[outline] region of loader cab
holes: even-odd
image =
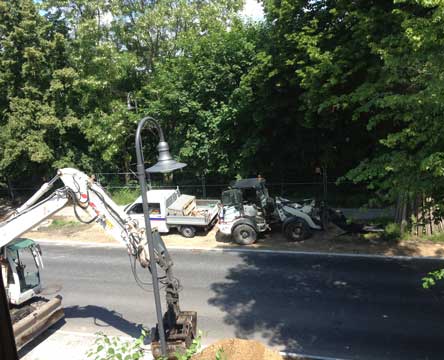
[[[242,192],[242,197],[244,202],[256,205],[259,209],[265,210],[267,212],[273,212],[274,208],[274,201],[269,195],[266,185],[265,179],[261,178],[250,178],[246,179],[242,179],[235,182],[230,186],[234,189],[236,189]]]
[[[30,239],[19,238],[14,240],[2,249],[2,266],[6,271],[6,283],[8,297],[11,304],[18,305],[30,299],[41,291],[41,287],[40,270],[43,266],[40,246]]]
[[[238,189],[229,189],[222,192],[222,197],[221,195],[222,202],[222,206],[219,212],[219,217],[222,222],[228,218],[233,219],[231,218],[236,218],[240,216],[244,216],[243,200],[242,196],[242,192]]]
[[[265,185],[265,179],[261,178],[249,178],[235,181],[231,184],[230,189],[226,190],[222,193],[222,201],[223,207],[220,214],[220,218],[224,220],[247,216],[256,217],[258,209],[263,216],[267,216],[274,211],[274,201],[269,195],[268,190]]]
[[[239,211],[242,206],[243,200],[243,198],[241,190],[237,189],[228,189],[230,190],[223,191],[222,194],[222,202],[223,206],[233,206],[239,209]]]

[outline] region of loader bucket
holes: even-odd
[[[29,314],[19,320],[13,321],[13,328],[17,349],[21,348],[34,339],[55,323],[64,317],[64,312],[61,306],[62,297],[58,295],[47,302],[29,305],[27,309]]]
[[[180,311],[176,321],[175,327],[170,329],[166,329],[167,355],[167,360],[177,360],[177,355],[185,354],[186,351],[191,345],[196,336],[197,328],[197,313],[193,311]],[[152,354],[155,359],[161,358],[162,354],[158,331],[156,330],[151,346]]]

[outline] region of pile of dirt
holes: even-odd
[[[212,360],[216,359],[227,360],[284,360],[278,352],[269,349],[259,342],[253,340],[231,339],[225,339],[217,342],[206,348],[201,352],[195,355],[190,359],[195,360]]]

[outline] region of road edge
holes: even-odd
[[[317,355],[307,354],[302,354],[291,352],[282,351],[278,351],[281,356],[286,360],[346,360],[342,358],[321,356]],[[71,336],[81,337],[96,338],[98,334],[93,333],[74,331],[67,330],[53,329],[51,328],[46,331],[50,334],[57,334],[61,336],[65,336],[69,338]],[[147,345],[144,349],[145,356],[141,359],[146,360],[153,360],[152,354],[150,349]],[[129,341],[138,339],[129,336],[115,335],[117,337],[122,340]],[[212,344],[202,346],[201,350],[202,350],[211,345]],[[271,347],[268,348],[272,349]]]
[[[442,260],[442,257],[424,256],[387,255],[373,254],[365,254],[343,253],[333,252],[311,251],[285,250],[258,249],[254,248],[242,249],[244,248],[220,248],[198,247],[167,246],[169,250],[192,251],[234,253],[250,253],[284,255],[299,255],[337,257],[362,258],[382,259],[405,260]],[[57,241],[45,239],[34,239],[34,241],[48,245],[59,246],[95,247],[100,248],[125,248],[124,244],[116,243],[81,242],[77,241],[61,240]]]

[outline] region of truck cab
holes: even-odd
[[[165,190],[149,190],[147,194],[149,206],[149,217],[151,221],[151,227],[158,229],[159,232],[164,233],[169,232],[169,228],[166,221],[168,207],[174,203],[181,195],[178,189],[173,190],[169,189]],[[138,220],[140,226],[144,226],[143,217],[142,198],[140,195],[134,202],[125,208],[125,212],[134,219]]]

